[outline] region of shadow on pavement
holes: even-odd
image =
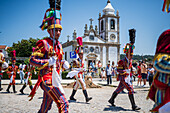
[[[9,92],[0,92],[0,94],[10,94],[14,92],[7,93]]]
[[[15,95],[28,95],[30,94],[24,93],[25,94],[20,93]]]
[[[110,105],[107,106],[109,107],[105,107],[103,111],[133,111],[130,109],[125,109],[121,107],[117,106],[114,107]]]
[[[39,97],[38,99],[43,99],[43,97]]]
[[[76,103],[85,104],[89,104],[91,103],[81,102],[72,100],[68,100],[69,103]]]

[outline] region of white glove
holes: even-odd
[[[11,72],[12,76],[14,72]]]
[[[17,74],[21,73],[19,72],[18,70]]]
[[[8,67],[8,63],[4,62],[2,65],[2,69],[6,69]]]
[[[68,61],[62,61],[64,62],[63,67],[63,68],[68,69],[69,69],[70,65],[69,65]]]
[[[37,73],[35,70],[34,74],[36,75]]]
[[[55,64],[56,63],[56,59],[58,59],[54,56],[50,57],[51,58],[47,61],[49,62],[49,66],[51,66]]]
[[[28,77],[30,74],[30,72],[28,72]]]

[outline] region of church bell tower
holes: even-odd
[[[112,6],[110,0],[108,0],[107,3],[106,7],[103,9],[103,13],[102,16],[100,12],[99,15],[99,19],[98,17],[99,27],[99,32],[100,38],[104,39],[107,42],[114,42],[118,44],[120,43],[119,36],[119,12],[117,11],[115,16],[115,10]]]

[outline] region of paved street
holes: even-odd
[[[78,102],[74,102],[69,100],[69,112],[72,113],[107,113],[111,112],[124,113],[134,113],[134,111],[131,111],[131,107],[129,99],[127,94],[120,94],[117,96],[115,104],[116,104],[116,107],[113,107],[107,102],[110,97],[112,93],[115,89],[117,87],[106,86],[102,86],[102,88],[89,88],[87,89],[88,95],[93,97],[93,98],[89,103],[85,103],[85,99],[81,89],[79,89],[75,96]],[[43,93],[41,89],[42,88],[39,88],[33,100],[31,101],[27,101],[29,100],[28,95],[30,91],[29,87],[28,87],[24,90],[25,94],[23,95],[19,94],[19,89],[23,86],[21,85],[16,85],[16,90],[18,91],[16,94],[12,93],[9,94],[5,91],[7,87],[4,82],[9,82],[4,80],[3,83],[2,87],[5,89],[0,92],[0,113],[35,113],[39,110],[42,100]],[[142,108],[139,112],[144,113],[148,113],[151,108],[152,108],[153,104],[154,103],[150,100],[146,100],[146,96],[148,91],[148,88],[135,88],[136,94],[135,92],[135,96],[136,104]],[[72,90],[72,88],[64,88],[66,96],[67,100],[71,94]],[[57,113],[58,111],[57,107],[54,102],[52,108],[49,113]],[[94,83],[106,83],[106,81],[102,82],[98,79],[94,79]],[[67,80],[66,81],[70,82],[73,80]],[[10,91],[12,91],[12,87],[11,86]],[[114,85],[116,82],[112,84]],[[15,82],[19,82],[19,79],[18,81]]]

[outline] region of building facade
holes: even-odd
[[[85,62],[84,63],[85,68],[88,68],[90,64],[91,61],[93,60],[95,64],[100,60],[104,68],[105,67],[106,67],[108,61],[112,62],[113,60],[117,65],[117,61],[120,60],[120,49],[119,22],[119,18],[120,18],[118,10],[115,15],[115,11],[110,2],[110,0],[108,0],[107,3],[106,7],[103,10],[103,14],[99,13],[98,24],[99,22],[98,27],[96,24],[95,28],[92,23],[93,19],[90,19],[90,23],[89,30],[87,24],[85,24],[84,33],[85,34],[81,37],[83,38],[84,55],[83,57]],[[71,63],[73,59],[70,58],[70,52],[74,50],[77,45],[77,40],[76,42],[77,35],[75,30],[74,29],[73,36],[73,40],[69,41],[68,39],[67,42],[62,44],[64,53],[64,59]]]
[[[8,58],[8,54],[6,50],[7,50],[8,46],[6,45],[0,45],[0,51],[1,49],[3,53],[5,58]]]

